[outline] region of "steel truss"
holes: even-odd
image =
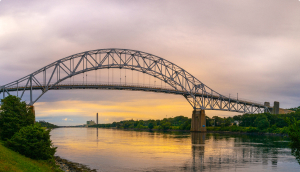
[[[263,105],[263,104],[240,100],[224,96],[213,90],[200,81],[182,68],[167,60],[151,54],[139,51],[126,49],[99,49],[85,52],[72,55],[56,61],[20,79],[2,86],[0,88],[0,94],[2,93],[4,99],[6,92],[9,96],[11,91],[16,91],[18,97],[22,98],[25,92],[29,91],[30,100],[29,105],[33,105],[39,98],[49,90],[57,88],[62,88],[59,84],[76,75],[95,70],[111,68],[128,69],[136,71],[150,75],[161,80],[173,88],[166,91],[159,91],[158,87],[155,92],[170,92],[183,95],[195,110],[217,110],[232,111],[246,113],[253,113],[270,112],[269,107]],[[41,93],[35,98],[33,98],[33,90],[37,90],[41,90]],[[76,88],[71,82],[68,86],[62,89]],[[83,83],[80,87],[90,88],[90,86]],[[110,89],[120,89],[122,88],[111,85]],[[139,86],[135,86],[130,90],[139,90]],[[147,91],[146,89],[140,89],[140,90]]]

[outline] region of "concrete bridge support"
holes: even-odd
[[[273,107],[272,114],[279,114],[279,102],[275,101],[274,102],[274,106]]]
[[[206,132],[206,121],[205,110],[202,110],[198,111],[194,110],[192,116],[191,127],[191,131],[200,132]]]

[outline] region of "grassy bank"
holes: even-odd
[[[53,171],[60,172],[62,171],[58,169],[53,165],[52,167],[48,161],[37,160],[33,160],[24,156],[5,147],[4,147],[2,142],[0,142],[0,171],[2,172],[6,171],[25,172],[51,172]]]

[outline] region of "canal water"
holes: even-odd
[[[91,168],[102,172],[113,172],[152,171],[159,172],[157,171],[210,172],[231,172],[235,171],[252,172],[300,172],[300,166],[288,147],[289,140],[283,137],[250,135],[242,135],[202,133],[188,133],[133,131],[129,131],[113,129],[79,128],[59,128],[51,131],[51,138],[54,144],[57,148],[57,155],[65,159],[87,165]]]

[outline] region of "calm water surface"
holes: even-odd
[[[282,137],[258,136],[221,134],[187,133],[167,133],[151,132],[127,131],[112,129],[103,129],[89,128],[59,128],[51,131],[51,138],[55,146],[58,146],[56,155],[69,160],[87,165],[91,168],[100,171],[106,172],[119,171],[125,172],[138,171],[196,171],[211,172],[215,171],[226,172],[238,171],[249,172],[269,172],[273,171],[284,172],[300,172],[300,166],[292,155],[288,145],[289,141]]]

